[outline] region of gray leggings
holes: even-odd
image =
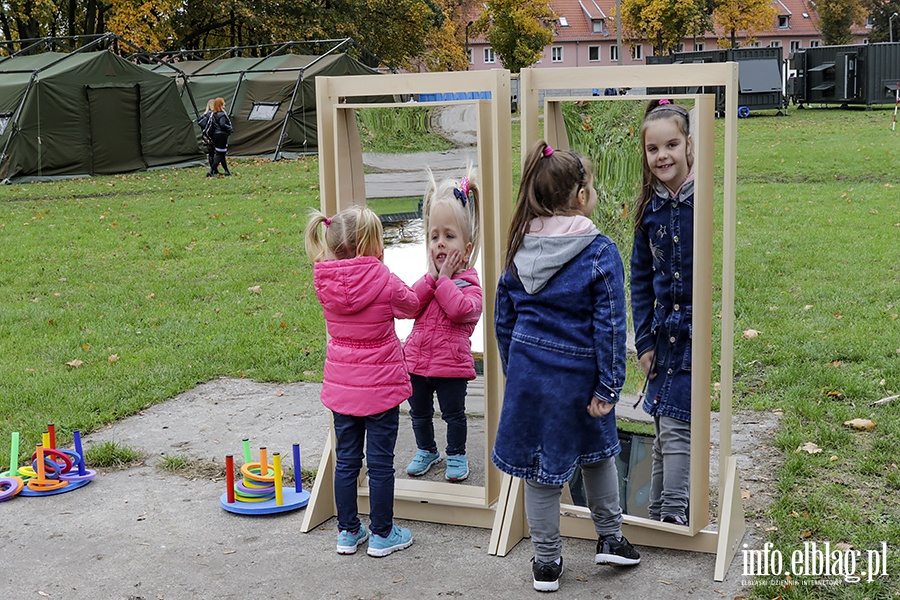
[[[536,561],[546,563],[553,562],[561,556],[562,542],[560,531],[560,502],[562,486],[542,484],[532,480],[525,480],[525,506]],[[585,492],[597,536],[614,534],[618,536],[621,532],[622,515],[619,501],[618,478],[614,456],[594,463],[581,465]]]
[[[661,416],[654,418],[656,434],[653,446],[650,498],[648,509],[649,517],[655,521],[667,516],[677,516],[686,518],[689,496],[690,462],[690,440],[691,428],[690,423],[669,417]]]

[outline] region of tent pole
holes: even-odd
[[[288,107],[286,115],[282,125],[279,137],[273,156],[273,162],[280,160],[280,150],[285,134],[287,125],[292,115],[294,103],[299,89],[301,88],[305,69],[300,71],[294,90],[293,90],[290,103]]]

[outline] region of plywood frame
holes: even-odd
[[[366,203],[363,164],[355,111],[380,106],[411,106],[407,104],[354,104],[345,100],[363,96],[418,94],[441,92],[490,92],[490,99],[449,101],[429,104],[476,104],[478,117],[477,158],[482,194],[481,210],[483,280],[490,283],[499,280],[502,250],[506,242],[506,229],[512,213],[512,180],[511,121],[509,113],[510,75],[505,69],[475,72],[405,74],[342,77],[318,77],[316,81],[320,192],[321,210],[329,216],[348,206]],[[394,513],[396,517],[440,523],[493,528],[497,501],[501,493],[501,474],[492,464],[489,457],[496,433],[503,388],[503,380],[498,349],[494,337],[493,310],[485,310],[483,317],[484,336],[485,420],[485,485],[480,487],[438,482],[398,479],[395,488]],[[329,435],[319,465],[318,476],[300,529],[305,533],[336,514],[333,492],[334,455],[334,435]],[[361,476],[358,497],[360,513],[369,511],[366,479]],[[484,285],[484,307],[493,307],[496,290],[494,285]]]
[[[719,510],[717,530],[704,529],[708,523],[709,459],[707,453],[691,452],[691,527],[683,527],[626,516],[622,531],[635,544],[713,553],[717,555],[714,580],[722,581],[745,531],[737,468],[731,445],[733,373],[734,287],[738,71],[737,62],[696,65],[651,65],[631,67],[610,67],[523,69],[520,78],[520,103],[522,114],[522,161],[528,150],[539,138],[539,93],[543,90],[583,89],[588,81],[591,87],[608,88],[724,86],[726,102],[725,113],[723,212],[720,426],[719,439]],[[696,103],[698,119],[694,133],[697,165],[695,194],[702,194],[695,204],[695,276],[697,281],[712,281],[713,127],[714,97],[709,95],[689,95]],[[708,396],[710,373],[710,343],[702,344],[696,340],[711,340],[711,288],[698,294],[695,284],[694,313],[694,347],[692,440],[709,439]],[[490,548],[491,553],[504,555],[527,534],[522,481],[505,475]],[[545,139],[555,148],[568,149],[560,102],[574,100],[593,101],[612,100],[616,97],[545,98]],[[562,535],[587,539],[596,537],[587,509],[567,506],[561,517]]]

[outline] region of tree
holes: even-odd
[[[900,14],[900,0],[875,0],[869,8],[873,26],[869,33],[868,38],[869,43],[886,42],[890,41],[891,37],[891,33],[889,28],[891,24],[890,18],[895,12]],[[900,41],[900,16],[893,18],[893,41]]]
[[[435,7],[440,11],[443,17],[439,25],[430,32],[426,40],[426,50],[422,58],[428,71],[449,71],[466,70],[468,66],[468,58],[466,54],[466,29],[470,17],[476,10],[472,0],[434,0]]]
[[[654,55],[670,54],[676,51],[684,38],[701,35],[710,28],[709,18],[705,11],[706,5],[705,0],[622,0],[621,7],[622,12],[621,23],[625,37],[638,40],[647,40],[653,45]]]
[[[770,0],[721,0],[713,11],[713,20],[715,25],[724,30],[730,42],[729,48],[737,48],[736,35],[739,30],[745,32],[747,42],[753,42],[756,32],[770,30],[779,14]]]
[[[550,0],[533,0],[527,3],[520,0],[486,0],[484,12],[475,21],[472,28],[473,33],[484,36],[504,66],[513,73],[519,73],[522,69],[530,66],[542,58],[544,48],[554,40],[551,28],[557,18],[550,5]]]
[[[852,43],[853,38],[850,27],[855,24],[864,25],[867,15],[861,0],[819,0],[816,4],[818,15],[818,24],[825,45],[840,45]]]

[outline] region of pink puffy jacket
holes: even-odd
[[[429,273],[412,285],[420,304],[419,312],[412,330],[405,343],[405,354],[410,373],[427,377],[464,378],[470,380],[476,377],[470,339],[479,320],[482,310],[482,291],[476,270],[472,267],[450,278],[442,277],[436,281]]]
[[[314,287],[323,309],[330,338],[327,344],[321,400],[326,407],[341,414],[355,416],[375,415],[397,406],[411,395],[411,385],[401,345],[394,328],[394,318],[412,318],[420,305],[414,293],[377,258],[364,256],[351,259],[319,262],[314,265]]]

